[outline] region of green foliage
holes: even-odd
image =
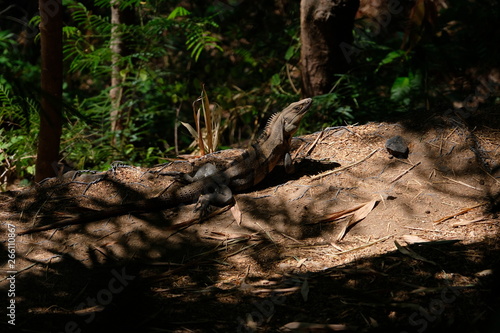
[[[6,86],[0,84],[0,123],[2,127],[0,127],[0,185],[5,186],[8,178],[31,178],[34,174],[34,158],[36,155],[36,139],[38,134],[37,130],[34,126],[30,126],[30,123],[38,121],[37,113],[38,109],[34,101],[26,99],[22,105],[16,98],[11,96],[10,91]],[[30,109],[24,110],[25,105]]]
[[[0,29],[0,47],[3,51],[1,55],[0,56],[0,64],[4,64],[9,60],[7,52],[8,52],[9,48],[15,45],[15,41],[11,38],[13,38],[13,34],[11,32],[7,31],[1,31]]]
[[[66,69],[64,102],[78,112],[66,113],[60,156],[77,169],[106,169],[116,159],[129,163],[148,165],[162,162],[178,148],[179,152],[189,151],[191,142],[189,131],[178,124],[192,121],[192,104],[199,96],[200,87],[205,86],[211,102],[210,108],[217,104],[223,115],[218,132],[221,146],[227,146],[254,137],[266,118],[286,105],[301,98],[299,1],[287,2],[282,9],[274,1],[210,1],[206,2],[158,0],[83,1],[65,0],[64,55]],[[356,54],[352,55],[350,72],[338,76],[329,94],[315,97],[314,112],[302,122],[300,133],[318,131],[321,127],[401,116],[403,112],[414,112],[443,97],[446,86],[439,79],[442,73],[458,72],[474,64],[493,64],[497,62],[499,29],[495,29],[500,10],[489,0],[459,2],[442,11],[435,29],[415,29],[420,35],[410,36],[407,26],[419,20],[407,20],[406,14],[392,15],[390,25],[374,29],[373,21],[358,20],[354,29]],[[37,44],[21,51],[15,33],[0,29],[0,80],[1,126],[0,159],[12,163],[20,161],[15,170],[23,177],[30,175],[36,135],[38,108],[34,102],[39,96],[39,65],[36,55],[29,60],[30,50],[36,50]],[[120,133],[110,133],[110,80],[112,65],[120,67],[121,109],[125,118],[125,127]],[[110,8],[113,3],[134,13],[134,19],[113,27],[110,19]],[[123,53],[115,58],[110,47],[113,28],[120,32],[123,43]],[[109,144],[115,136],[122,139],[114,145]],[[40,22],[36,16],[30,21],[34,26]]]
[[[412,97],[417,96],[419,91],[422,87],[422,75],[418,72],[415,74],[411,72],[407,76],[401,77],[397,77],[394,82],[391,88],[391,100],[400,103],[405,106],[410,106],[411,101]]]
[[[394,63],[396,60],[400,60],[406,58],[407,53],[403,50],[399,49],[397,50],[391,51],[380,61],[376,71],[377,73],[381,68],[382,66]]]
[[[182,7],[177,7],[168,15],[167,19],[170,20],[172,20],[177,18],[179,17],[191,15],[191,12],[186,9]]]
[[[187,49],[192,51],[191,53],[191,57],[198,61],[201,53],[205,48],[214,48],[218,50],[223,51],[223,50],[217,43],[219,42],[218,38],[210,35],[209,33],[205,32],[201,29],[195,30],[188,36],[187,45]]]
[[[124,139],[109,151],[79,157],[72,154],[77,147],[72,146],[72,153],[68,156],[90,167],[101,167],[109,163],[113,156],[133,162],[143,164],[159,163],[173,148],[174,120],[178,102],[193,100],[186,94],[189,84],[182,74],[192,61],[199,60],[204,51],[217,50],[222,51],[218,39],[208,30],[219,28],[212,18],[203,18],[195,16],[185,8],[176,7],[167,15],[158,15],[153,4],[136,1],[120,2],[120,7],[132,7],[140,17],[140,22],[122,24],[117,27],[121,34],[126,52],[120,55],[116,64],[120,67],[121,87],[123,92],[121,108],[127,116],[127,126],[122,132],[111,134],[108,129],[110,125],[109,119],[110,101],[109,96],[112,52],[110,48],[112,27],[109,18],[91,11],[81,3],[72,1],[69,6],[74,24],[64,28],[66,40],[64,48],[65,59],[68,65],[68,71],[78,78],[72,85],[87,81],[85,89],[77,94],[73,91],[69,92],[67,97],[73,99],[81,113],[85,114],[90,122],[86,122],[86,128],[76,119],[71,119],[82,133],[99,133],[105,143],[113,134]],[[91,147],[101,150],[96,142],[92,141],[93,136],[89,135],[78,151],[82,152]],[[98,1],[97,5],[107,7],[109,2]],[[191,57],[185,57],[184,52],[190,52]],[[143,11],[148,15],[140,15],[139,11]],[[92,123],[99,124],[99,128],[95,128]],[[167,63],[174,64],[171,69]]]
[[[76,26],[64,26],[63,33],[66,39],[64,46],[63,45],[64,60],[69,63],[69,73],[87,72],[91,72],[98,77],[104,77],[109,74],[109,68],[108,63],[111,57],[111,51],[109,47],[109,39],[111,35],[111,25],[108,18],[104,18],[98,15],[93,14],[81,3],[77,2],[73,2],[67,6],[71,11]]]
[[[39,85],[38,81],[40,70],[38,64],[27,61],[25,57],[31,55],[31,49],[22,51],[17,44],[15,34],[7,30],[0,30],[0,187],[5,190],[6,182],[21,178],[31,178],[34,173],[34,164],[36,153],[36,140],[38,133],[38,129],[36,125],[39,121],[38,114],[39,107],[36,101]]]

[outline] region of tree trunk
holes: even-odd
[[[119,26],[122,24],[130,24],[133,20],[134,14],[133,9],[129,8],[125,9],[120,9],[120,0],[111,0],[111,21],[112,27],[110,40],[111,58],[111,88],[109,95],[111,102],[110,118],[111,126],[111,130],[113,134],[111,143],[115,145],[120,142],[121,132],[124,129],[127,122],[127,115],[123,109],[122,104],[124,93],[124,88],[122,85],[123,80],[122,79],[121,72],[123,69],[120,64],[121,58],[126,55],[127,51],[123,41],[123,36]]]
[[[41,100],[40,127],[38,140],[37,155],[35,175],[35,181],[40,181],[48,177],[52,177],[56,175],[59,156],[60,143],[60,139],[62,131],[62,91],[63,65],[62,42],[62,17],[63,11],[62,0],[39,0],[39,7],[41,20],[40,25],[41,61],[41,89],[42,93]]]
[[[301,57],[302,75],[303,95],[309,97],[329,93],[335,81],[335,74],[345,73],[349,67],[350,58],[346,56],[345,50],[353,41],[352,33],[354,22],[354,18],[359,6],[359,0],[301,0]]]

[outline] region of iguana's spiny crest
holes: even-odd
[[[312,98],[307,98],[296,102],[292,103],[282,111],[271,116],[264,130],[260,139],[263,140],[267,139],[271,134],[275,135],[284,141],[290,139],[296,132],[303,117],[312,104]]]
[[[312,104],[312,100],[308,98],[291,104],[270,119],[260,140],[253,144],[231,163],[222,160],[224,167],[218,168],[216,163],[200,158],[203,163],[194,176],[188,175],[185,179],[188,183],[181,181],[175,181],[154,197],[146,199],[108,207],[104,210],[69,218],[52,224],[34,228],[24,231],[25,234],[71,225],[104,219],[132,213],[148,212],[153,210],[171,208],[183,203],[197,202],[196,210],[204,211],[209,204],[227,204],[233,199],[232,191],[241,191],[247,189],[263,180],[274,168],[279,163],[283,163],[286,173],[293,170],[293,164],[289,153],[291,137],[296,133],[301,120]]]

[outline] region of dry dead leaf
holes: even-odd
[[[305,302],[307,302],[308,298],[309,290],[309,286],[308,281],[306,278],[302,284],[301,289],[301,294]]]
[[[363,206],[363,204],[362,204],[351,208],[329,214],[322,220],[317,223],[331,222],[354,214],[354,212]]]
[[[300,268],[307,260],[307,258],[302,258],[304,259],[298,260],[298,262],[296,266],[298,268]]]
[[[341,240],[344,236],[348,228],[365,218],[373,209],[379,200],[375,199],[372,200],[362,205],[356,210],[355,210],[353,214],[349,220],[344,225],[344,226],[341,231],[337,237],[337,241]]]
[[[403,238],[408,244],[418,244],[423,246],[436,245],[452,244],[461,241],[458,239],[454,239],[434,240],[429,240],[421,238],[417,236],[411,235],[404,235]]]
[[[322,324],[302,322],[290,322],[279,329],[280,332],[294,332],[299,333],[304,332],[302,333],[315,332],[355,332],[356,328],[341,324]]]
[[[242,218],[242,214],[241,210],[240,210],[237,202],[235,200],[235,203],[231,208],[230,210],[233,217],[236,221],[239,226],[241,225]]]
[[[422,243],[428,242],[429,240],[421,238],[421,237],[413,235],[403,235],[402,237],[405,242],[409,244]]]
[[[491,269],[487,269],[483,270],[474,274],[479,277],[489,276],[493,275],[493,270]]]
[[[400,245],[397,241],[394,241],[395,244],[400,253],[409,256],[414,259],[425,262],[435,265],[437,265],[436,263],[432,261],[425,258],[417,253],[411,249],[409,247]]]

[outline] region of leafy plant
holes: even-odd
[[[64,52],[66,69],[64,100],[75,112],[67,112],[60,155],[76,168],[107,168],[115,158],[129,163],[148,165],[161,162],[174,153],[174,146],[181,152],[193,150],[190,130],[180,126],[176,136],[177,124],[192,121],[193,103],[200,95],[200,85],[210,92],[210,101],[200,98],[195,106],[196,121],[191,128],[199,138],[214,138],[211,145],[205,140],[200,146],[209,151],[217,146],[226,147],[253,138],[271,114],[280,110],[286,105],[301,98],[299,2],[288,2],[285,8],[272,1],[255,2],[237,1],[182,2],[183,6],[168,0],[98,0],[91,2],[65,0]],[[474,2],[458,2],[441,11],[438,20],[434,20],[433,2],[418,0],[409,9],[411,15],[394,15],[378,34],[374,34],[373,25],[365,19],[358,20],[354,29],[357,53],[352,56],[351,71],[341,75],[329,93],[315,98],[315,116],[304,119],[299,133],[316,131],[325,126],[385,119],[431,105],[449,88],[444,76],[475,64],[496,64],[498,29],[492,29],[500,16],[500,10],[489,0]],[[37,45],[22,46],[15,39],[16,33],[3,28],[0,32],[0,83],[3,89],[0,154],[2,161],[25,157],[15,169],[29,178],[37,123],[36,102],[39,92],[39,65],[36,54]],[[121,98],[119,107],[124,116],[124,128],[118,133],[110,133],[110,82],[112,59],[110,5],[133,11],[135,19],[118,27],[126,50],[112,61],[119,67]],[[210,111],[209,102],[220,104],[221,120],[204,120],[203,111]],[[117,134],[122,139],[115,145],[110,145],[111,138]],[[202,129],[212,122],[220,128]],[[38,24],[36,17],[30,23]],[[16,156],[12,147],[18,147]],[[23,138],[11,141],[12,137]]]
[[[37,129],[29,124],[38,122],[38,109],[36,104],[33,100],[26,99],[23,105],[18,102],[16,98],[10,95],[10,90],[0,83],[0,166],[0,184],[4,190],[9,180],[17,178],[31,178],[34,174],[34,158],[36,154],[36,145]],[[24,110],[24,105],[28,106],[29,110]]]
[[[196,129],[186,122],[181,122],[188,130],[195,140],[198,149],[203,156],[206,152],[211,153],[217,150],[220,135],[222,115],[219,107],[214,105],[214,107],[210,104],[207,92],[203,85],[200,97],[193,103],[193,112]],[[201,115],[203,115],[205,128],[202,128],[201,123]],[[199,103],[200,107],[196,108]]]

